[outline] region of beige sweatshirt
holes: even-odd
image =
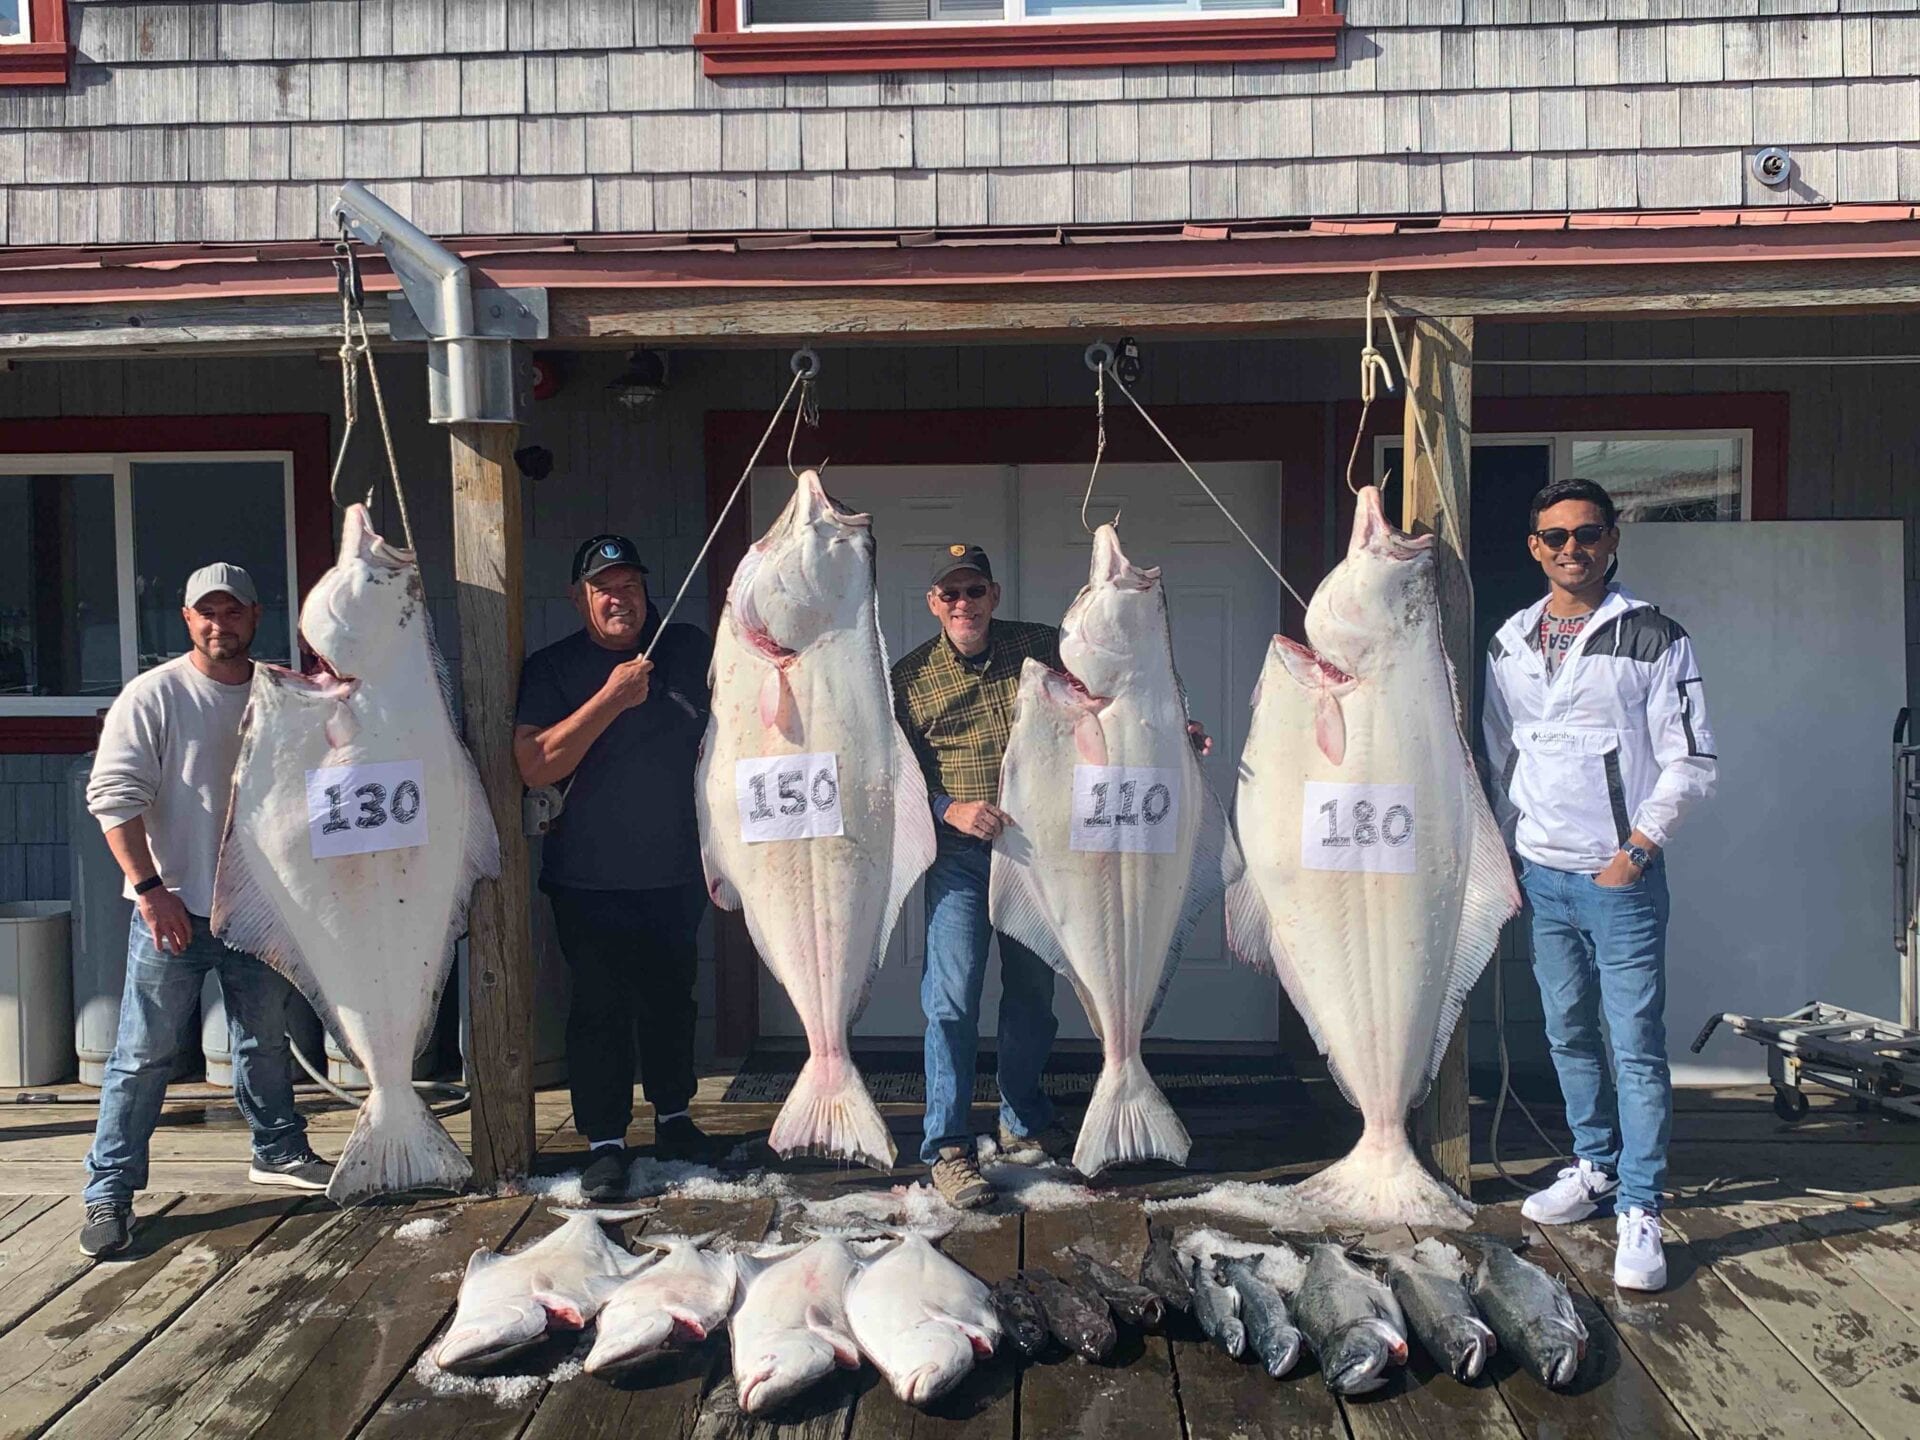
[[[240,742],[239,727],[252,685],[225,685],[204,675],[183,655],[146,672],[127,685],[109,709],[87,787],[88,808],[107,832],[137,817],[143,818],[157,871],[191,914],[204,917],[210,913],[217,859]],[[130,881],[123,892],[133,898]]]

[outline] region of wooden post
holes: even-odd
[[[1456,694],[1463,731],[1470,733],[1470,708],[1475,685],[1473,598],[1466,563],[1469,546],[1473,317],[1421,319],[1414,322],[1404,426],[1403,528],[1436,534],[1437,581],[1443,639],[1456,677]],[[1471,1193],[1467,1063],[1467,1020],[1463,1013],[1427,1099],[1416,1114],[1413,1142],[1427,1164],[1463,1194]],[[1417,432],[1421,417],[1434,452],[1430,460]]]
[[[461,636],[461,669],[466,739],[479,769],[501,842],[501,878],[477,886],[469,913],[468,986],[473,1157],[477,1184],[484,1189],[530,1171],[534,1152],[532,1056],[533,963],[527,845],[521,822],[521,785],[512,753],[512,728],[519,673],[524,653],[521,483],[513,459],[517,425],[462,423],[450,425],[456,584]]]

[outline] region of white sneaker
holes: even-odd
[[[1538,1223],[1551,1225],[1570,1224],[1589,1218],[1602,1209],[1604,1202],[1618,1189],[1618,1182],[1583,1158],[1575,1164],[1562,1169],[1551,1186],[1528,1196],[1522,1206],[1523,1216]]]
[[[1614,1284],[1620,1288],[1643,1291],[1659,1291],[1665,1286],[1667,1277],[1659,1217],[1638,1207],[1633,1207],[1617,1218],[1618,1241],[1614,1271]]]

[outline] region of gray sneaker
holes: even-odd
[[[943,1198],[957,1209],[974,1210],[992,1203],[996,1196],[995,1188],[981,1175],[972,1146],[952,1146],[940,1149],[932,1170],[932,1181]]]
[[[304,1154],[284,1161],[268,1162],[255,1158],[250,1165],[248,1179],[252,1184],[311,1192],[324,1192],[333,1177],[333,1165],[309,1150]]]
[[[1070,1163],[1076,1138],[1056,1121],[1030,1137],[1013,1132],[1002,1119],[998,1124],[996,1139],[1000,1154],[1008,1160],[1029,1161],[1037,1155],[1062,1164]]]
[[[131,1204],[124,1201],[99,1201],[86,1205],[84,1223],[78,1238],[79,1247],[84,1255],[95,1258],[108,1258],[125,1252],[131,1245],[133,1217]]]

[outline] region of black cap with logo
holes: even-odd
[[[648,569],[641,562],[636,548],[631,540],[618,534],[602,534],[587,540],[576,551],[572,566],[572,582],[577,583],[615,566],[632,566],[645,575]]]
[[[930,584],[937,587],[948,575],[961,570],[974,570],[990,581],[994,578],[987,553],[977,545],[955,543],[944,547],[936,553]]]

